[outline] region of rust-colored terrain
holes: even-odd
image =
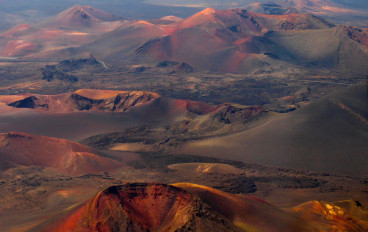
[[[359,205],[349,201],[332,204],[321,202],[309,202],[288,211],[280,209],[257,198],[240,196],[230,194],[200,185],[182,183],[173,185],[153,184],[128,184],[110,187],[100,192],[94,197],[84,204],[59,217],[58,222],[49,222],[36,228],[40,231],[74,231],[78,232],[91,231],[217,231],[319,231],[364,231],[367,225],[364,221],[368,215],[368,210]]]
[[[110,171],[122,165],[120,163],[114,160],[101,156],[100,152],[94,150],[86,146],[73,142],[61,139],[51,138],[48,137],[16,132],[11,132],[0,135],[0,152],[1,156],[0,161],[0,166],[2,171],[12,168],[26,166],[39,166],[45,168],[52,168],[59,172],[77,175],[77,174],[90,173],[98,173],[102,171]]]
[[[277,0],[270,2],[206,0],[87,1],[91,6],[79,5],[73,0],[55,2],[39,0],[0,0],[0,229],[5,232],[114,232],[123,231],[182,232],[186,231],[251,232],[368,232],[368,158],[368,105],[367,101],[368,19],[364,0],[350,0],[351,8],[344,0]]]

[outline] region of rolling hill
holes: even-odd
[[[98,173],[104,171],[109,171],[117,168],[122,165],[120,162],[101,156],[100,152],[98,152],[86,146],[73,142],[67,140],[48,137],[17,132],[12,132],[8,133],[0,134],[0,168],[2,171],[11,168],[26,166],[39,166],[45,168],[51,168],[58,172],[71,174],[72,175],[78,175],[92,173]]]

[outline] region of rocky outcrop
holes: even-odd
[[[245,231],[234,225],[229,220],[210,208],[194,195],[180,188],[163,184],[128,184],[119,186],[112,186],[102,191],[80,208],[74,211],[60,223],[43,230],[44,231],[82,232],[87,231],[93,232],[102,231],[126,232],[169,231],[197,231],[199,232],[212,231],[218,232],[223,231]]]
[[[237,107],[231,104],[224,104],[215,112],[213,117],[218,120],[227,124],[235,123],[236,122],[245,123],[259,116],[264,113],[266,113],[266,109],[262,107]]]
[[[35,95],[27,96],[23,99],[8,103],[9,106],[20,108],[26,108],[35,109],[43,111],[62,113],[81,111],[115,112],[124,112],[134,107],[146,104],[158,98],[158,94],[148,92],[130,91],[91,90],[83,89],[74,92],[56,95]]]
[[[314,226],[320,229],[320,231],[330,231],[333,227],[333,231],[346,231],[353,232],[368,231],[368,210],[365,208],[358,202],[351,200],[347,200],[333,203],[322,201],[311,201],[298,206],[292,209],[294,212],[304,219],[310,222]]]

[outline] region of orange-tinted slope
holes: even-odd
[[[273,52],[268,46],[278,46],[277,42],[268,41],[267,36],[267,32],[274,31],[311,31],[310,29],[326,30],[332,28],[334,25],[318,17],[308,14],[268,15],[255,13],[241,9],[217,10],[208,8],[178,23],[159,27],[166,31],[161,37],[151,39],[136,50],[136,57],[144,62],[160,61],[165,60],[172,60],[180,62],[185,62],[191,65],[197,70],[210,70],[224,72],[248,72],[257,68],[261,65],[273,64],[281,61],[279,54],[284,51]],[[298,37],[293,38],[298,41],[303,39]]]
[[[198,199],[190,193],[182,189],[167,185],[161,184],[128,184],[120,186],[114,186],[100,192],[92,199],[78,209],[63,218],[58,222],[50,222],[48,226],[36,228],[41,231],[70,232],[92,232],[103,231],[116,232],[166,231],[199,231],[203,232],[208,231],[243,231],[230,223],[227,219],[206,210],[206,207],[201,204]]]
[[[174,184],[174,186],[184,189],[192,194],[197,195],[206,203],[210,205],[214,209],[234,223],[236,225],[247,231],[272,231],[276,232],[283,231],[296,231],[300,232],[305,231],[311,231],[312,228],[308,226],[305,222],[294,216],[285,212],[284,211],[257,198],[230,194],[204,186],[187,183],[180,183],[178,184]]]
[[[346,201],[332,203],[320,201],[313,201],[305,203],[296,207],[292,209],[298,215],[316,227],[323,231],[344,231],[353,232],[368,231],[368,210],[359,203],[351,200]]]
[[[36,231],[71,232],[95,232],[99,231],[110,232],[132,232],[151,231],[155,232],[188,231],[205,232],[209,231],[222,232],[256,231],[273,232],[304,232],[319,232],[334,231],[345,232],[366,231],[367,225],[368,210],[363,207],[358,203],[353,201],[344,201],[335,203],[317,202],[309,202],[288,211],[278,208],[258,198],[226,193],[209,187],[187,183],[182,183],[170,185],[160,184],[132,183],[119,186],[112,186],[100,192],[94,197],[82,205],[48,221],[30,230],[30,232]]]
[[[179,24],[179,29],[188,28],[192,28],[200,26],[206,26],[210,25],[220,27],[229,27],[233,32],[237,32],[243,35],[249,35],[258,33],[267,30],[290,30],[319,29],[330,28],[334,25],[326,21],[321,18],[315,17],[309,14],[302,14],[294,13],[283,15],[272,15],[256,13],[242,9],[217,10],[210,8],[208,8],[186,19]],[[283,28],[284,23],[296,25],[292,28]]]
[[[21,166],[32,166],[32,165],[55,169],[56,171],[75,175],[79,174],[96,173],[103,171],[109,171],[121,166],[121,163],[104,157],[98,152],[86,146],[73,142],[67,140],[48,137],[17,132],[11,132],[9,133],[0,134],[0,166],[1,170],[5,170],[9,168]]]

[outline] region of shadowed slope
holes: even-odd
[[[279,118],[272,119],[262,125],[237,134],[190,143],[183,152],[194,154],[208,155],[263,164],[314,170],[359,176],[367,174],[367,156],[368,124],[367,89],[365,83],[342,90],[313,103],[303,108],[285,115]]]
[[[273,232],[282,231],[314,231],[301,220],[257,198],[230,194],[204,186],[186,183],[180,183],[178,184],[174,184],[174,186],[184,189],[189,192],[200,197],[204,202],[208,204],[222,215],[232,221],[236,225],[247,231],[275,231]]]

